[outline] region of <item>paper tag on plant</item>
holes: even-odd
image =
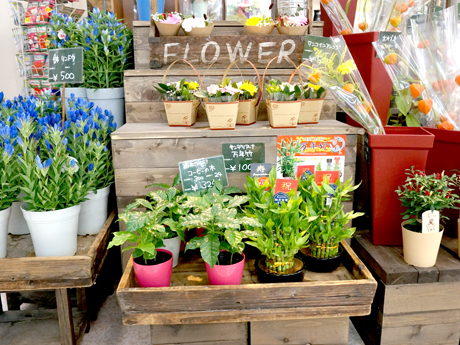
[[[297,168],[297,179],[299,179],[303,181],[307,180],[310,176],[314,174],[315,168],[315,166],[313,165],[299,165]]]
[[[440,220],[440,215],[439,211],[432,211],[431,210],[424,212],[422,215],[422,233],[424,233],[439,232],[439,228],[440,228],[439,224]]]
[[[251,177],[256,177],[269,176],[269,174],[272,168],[272,164],[270,163],[251,163],[250,165],[251,173]]]
[[[277,179],[276,182],[274,190],[274,202],[281,206],[282,202],[288,203],[289,199],[288,193],[292,190],[297,190],[298,182],[298,180],[288,179]]]
[[[319,186],[325,179],[327,180],[329,184],[333,183],[337,182],[336,181],[340,176],[340,172],[338,171],[315,171],[315,181]]]

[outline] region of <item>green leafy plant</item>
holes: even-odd
[[[8,120],[5,122],[0,123],[0,168],[2,173],[0,177],[0,210],[4,210],[10,207],[13,202],[17,201],[17,197],[19,193],[20,176],[19,175],[19,163],[17,158],[19,151],[19,146],[17,143],[18,132],[16,126]]]
[[[310,176],[306,181],[299,181],[299,186],[303,200],[302,209],[306,216],[311,217],[316,217],[309,230],[310,240],[310,255],[319,258],[330,258],[338,255],[339,243],[344,239],[351,238],[356,228],[346,228],[346,225],[353,219],[365,214],[352,211],[345,213],[343,202],[350,199],[349,193],[357,189],[359,185],[352,186],[352,177],[342,185],[339,178],[335,183],[329,183],[326,177],[320,185],[316,184],[314,176]]]
[[[411,95],[409,87],[393,94],[391,100],[387,123],[389,125],[396,126],[421,127],[420,119],[425,115],[417,108],[418,101],[414,100]],[[393,111],[396,110],[397,112]]]
[[[268,270],[274,273],[282,274],[294,267],[294,257],[300,249],[306,247],[309,239],[309,230],[311,223],[316,217],[308,217],[301,211],[302,199],[299,192],[293,190],[287,194],[290,198],[287,203],[282,202],[280,206],[274,202],[274,188],[276,181],[276,170],[273,168],[268,179],[263,186],[259,186],[256,178],[247,177],[247,181],[246,186],[248,194],[252,199],[250,203],[254,208],[248,212],[255,216],[261,225],[260,227],[254,226],[255,236],[249,236],[250,240],[246,243],[259,249],[266,258],[265,263]],[[269,183],[272,186],[269,191],[264,192]]]
[[[290,177],[295,178],[294,165],[295,154],[304,152],[300,149],[301,145],[300,140],[295,141],[291,139],[289,142],[282,140],[281,143],[280,148],[277,148],[277,153],[280,158],[279,162],[277,166],[278,169],[284,177]]]
[[[241,241],[251,233],[242,229],[242,227],[252,227],[260,225],[256,219],[244,216],[238,212],[238,207],[247,202],[249,198],[246,196],[239,196],[231,197],[227,195],[222,195],[215,193],[211,195],[204,195],[201,197],[189,197],[187,205],[194,209],[195,213],[184,216],[181,220],[182,226],[189,229],[198,228],[204,228],[205,230],[202,237],[195,237],[188,242],[185,248],[185,251],[199,248],[203,260],[212,267],[218,262],[218,257],[220,250],[224,250],[228,251],[232,254],[230,262],[233,263],[233,254],[240,253],[244,250],[244,243]]]
[[[428,175],[421,171],[411,168],[406,170],[407,177],[404,185],[400,186],[396,191],[406,211],[402,213],[403,219],[408,221],[406,228],[413,231],[421,232],[422,228],[420,221],[424,212],[429,210],[434,211],[440,211],[451,208],[458,209],[459,196],[452,193],[455,187],[459,185],[459,177],[455,174],[448,176],[443,173],[445,172]],[[449,219],[445,216],[440,214],[440,219]]]
[[[302,98],[307,99],[321,99],[324,94],[325,96],[325,89],[320,85],[315,84],[311,83],[304,83],[302,93]]]
[[[295,84],[283,83],[278,79],[272,79],[266,87],[266,90],[271,99],[275,101],[295,101],[299,99],[302,94],[302,90],[299,85]]]
[[[158,83],[158,87],[155,86],[158,92],[159,92],[164,96],[165,100],[170,101],[188,101],[196,99],[194,95],[199,88],[199,84],[196,82],[188,82],[184,79],[180,80],[182,81],[177,82],[164,84],[165,83]]]

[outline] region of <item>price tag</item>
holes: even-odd
[[[179,167],[183,191],[186,193],[195,191],[208,189],[214,185],[214,181],[219,180],[225,188],[228,184],[228,180],[225,168],[224,158],[223,155],[212,157],[180,162]]]
[[[83,83],[83,47],[78,47],[76,48],[53,49],[49,51],[49,81],[51,84],[74,83]]]
[[[222,144],[222,152],[223,154],[227,172],[247,172],[251,171],[251,163],[265,163],[265,143],[239,143],[237,144]]]
[[[440,214],[439,211],[434,211],[428,210],[430,211],[425,211],[422,215],[422,233],[440,232],[439,231]]]

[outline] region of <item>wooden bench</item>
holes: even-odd
[[[457,239],[444,237],[437,261],[435,266],[427,268],[414,267],[404,262],[402,247],[382,246],[373,245],[368,231],[356,233],[352,243],[353,248],[363,261],[370,269],[378,283],[377,293],[369,316],[351,319],[366,344],[394,345],[399,344],[459,344],[460,334],[460,262],[456,253],[457,247]]]
[[[107,245],[110,239],[116,216],[115,209],[109,216],[102,229],[97,235],[78,236],[77,252],[75,256],[51,257],[35,257],[30,235],[8,236],[7,258],[0,259],[0,292],[6,292],[36,290],[55,290],[57,306],[57,310],[21,311],[10,311],[2,313],[0,307],[0,328],[9,326],[7,339],[10,344],[18,344],[21,339],[29,339],[31,344],[37,335],[28,323],[34,321],[47,320],[58,317],[61,345],[74,345],[86,329],[88,322],[88,315],[85,311],[87,308],[84,288],[92,286],[96,279],[107,255]],[[72,312],[69,293],[69,288],[78,288],[79,311],[74,310],[75,317]]]

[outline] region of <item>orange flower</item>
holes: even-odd
[[[343,31],[342,29],[341,35],[345,35],[352,34],[352,30],[350,29],[344,29]]]
[[[418,98],[422,93],[424,91],[424,87],[422,85],[414,83],[415,84],[411,84],[410,89],[411,94],[414,99]]]
[[[364,107],[365,106],[367,112],[369,112],[372,108],[372,104],[370,102],[366,101],[364,102],[363,103]]]
[[[418,107],[421,112],[426,115],[431,111],[433,105],[433,101],[430,99],[425,99],[427,100],[422,100],[418,102]]]
[[[322,3],[326,5],[330,3],[332,0],[321,0]]]
[[[367,113],[371,110],[370,109],[367,104],[358,104],[357,107],[358,112],[362,113],[363,112]]]
[[[397,54],[395,53],[390,53],[384,58],[384,62],[387,64],[391,65],[396,64],[397,60]]]
[[[458,86],[460,86],[460,74],[455,77],[455,81]]]
[[[414,7],[416,3],[415,0],[413,0],[409,2],[408,7]]]
[[[308,78],[311,82],[316,83],[318,83],[321,77],[321,72],[319,71],[315,71],[317,72],[314,72],[308,76]]]
[[[432,86],[435,91],[441,91],[442,89],[441,81],[438,80],[438,81],[433,82]]]
[[[419,43],[418,42],[417,48],[424,49],[424,48],[429,47],[429,41],[428,39],[424,41],[423,41]]]
[[[449,119],[454,120],[455,116],[452,114],[445,114],[447,115],[442,115],[440,119],[441,119],[441,122],[449,121]]]
[[[400,11],[402,13],[406,12],[408,9],[408,4],[404,3],[400,4],[402,5],[398,4],[395,7],[396,12],[397,11]]]
[[[400,16],[396,16],[390,19],[390,23],[394,28],[395,26],[395,28],[399,26],[401,22],[401,18]]]
[[[451,122],[447,121],[444,121],[440,123],[437,126],[438,129],[450,130],[454,130],[454,126]]]
[[[363,31],[364,31],[368,28],[368,24],[364,22],[363,22],[359,24],[359,29]]]
[[[354,85],[350,83],[349,83],[345,85],[344,85],[342,89],[345,93],[353,93],[355,89]]]

